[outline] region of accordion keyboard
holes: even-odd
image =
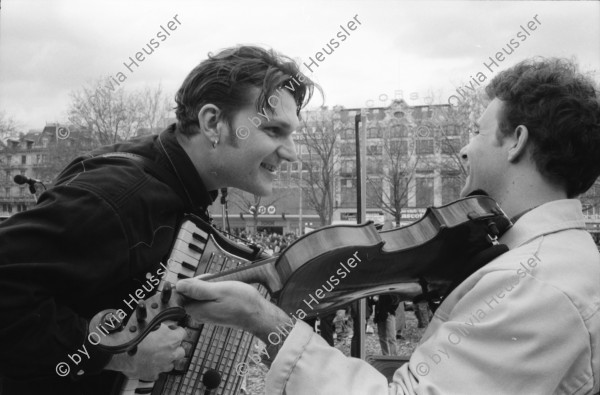
[[[187,335],[182,343],[187,352],[185,361],[178,374],[162,374],[157,382],[145,382],[133,379],[126,380],[121,391],[121,395],[146,394],[202,394],[206,391],[201,379],[207,370],[216,370],[221,376],[221,384],[211,391],[211,395],[219,395],[238,394],[243,377],[238,374],[236,367],[247,361],[253,339],[252,335],[243,331],[204,323],[198,330],[186,328]],[[215,273],[252,263],[251,261],[237,255],[231,241],[226,242],[211,226],[194,216],[194,220],[186,219],[181,226],[166,265],[168,269],[162,278],[159,289],[167,282],[174,284],[181,279],[194,277],[206,273]],[[260,292],[267,298],[267,292],[264,287],[257,285]]]

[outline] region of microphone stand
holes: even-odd
[[[39,197],[47,188],[41,181],[33,179],[24,176],[16,175],[13,180],[18,185],[28,184],[29,188],[29,192],[36,197],[36,203],[38,199],[39,201]],[[41,191],[38,191],[37,184],[41,185]]]
[[[228,190],[227,192],[227,188],[221,188],[221,195],[222,215],[222,227],[223,231],[225,231],[230,232],[227,228],[227,221],[226,217],[228,213],[227,212],[227,199],[226,201]]]
[[[35,183],[30,185],[29,187],[30,193],[34,194],[36,198],[36,202],[38,201],[41,194],[47,190],[46,186],[41,182],[37,182]],[[37,184],[38,186],[38,184],[42,186],[38,189]],[[33,188],[33,192],[32,190]]]

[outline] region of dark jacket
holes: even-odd
[[[127,314],[132,311],[124,301],[147,281],[147,273],[156,273],[160,263],[168,254],[183,213],[192,212],[203,214],[216,196],[207,191],[190,159],[175,138],[175,124],[160,134],[101,149],[93,154],[117,151],[135,153],[150,159],[172,176],[169,185],[148,174],[140,165],[131,159],[83,156],[77,159],[59,176],[54,187],[42,194],[38,203],[30,210],[16,214],[0,224],[0,376],[4,376],[2,395],[34,393],[87,394],[106,393],[115,373],[102,370],[111,357],[95,347],[88,341],[88,320],[101,310],[109,308],[123,309]],[[56,370],[60,362],[69,363],[70,377],[58,377]],[[89,357],[80,352],[85,344]],[[78,363],[75,352],[82,358]]]
[[[374,323],[385,322],[389,314],[390,315],[394,315],[401,301],[400,296],[393,294],[384,294],[379,296],[378,300],[375,306],[375,310]]]

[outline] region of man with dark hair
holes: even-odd
[[[573,198],[589,189],[600,173],[600,94],[591,81],[580,74],[572,63],[558,59],[523,61],[496,76],[487,89],[491,102],[480,119],[470,143],[460,151],[469,172],[461,196],[483,189],[499,203],[514,224],[499,240],[511,249],[475,272],[451,292],[437,310],[427,330],[409,362],[396,371],[391,384],[366,362],[347,357],[330,347],[302,322],[297,322],[284,342],[267,347],[268,354],[275,357],[266,379],[266,393],[271,394],[328,394],[596,394],[600,388],[600,256],[585,226],[580,202]],[[203,319],[250,330],[268,344],[269,334],[289,325],[290,318],[274,305],[266,301],[249,285],[234,282],[212,283],[191,279],[178,282],[178,291],[203,302],[196,306]]]
[[[89,320],[101,310],[117,307],[130,313],[133,293],[140,289],[149,297],[158,278],[184,213],[193,213],[206,217],[206,207],[211,204],[219,188],[234,187],[259,195],[270,194],[277,167],[283,162],[297,160],[292,133],[299,125],[299,112],[312,95],[313,83],[301,74],[297,66],[291,59],[258,47],[243,46],[224,50],[199,64],[187,77],[177,94],[177,122],[160,134],[104,148],[76,159],[58,177],[53,188],[44,193],[34,209],[14,215],[0,225],[0,390],[1,394],[108,394],[117,370],[132,378],[155,380],[159,373],[169,371],[185,353],[181,345],[185,329],[163,325],[140,344],[134,357],[127,354],[110,355],[95,347],[98,341],[88,330]],[[120,156],[103,155],[114,152],[127,153]]]
[[[377,329],[382,355],[397,355],[396,338],[396,312],[401,301],[400,296],[393,294],[383,294],[379,296],[375,306],[375,312],[373,322],[377,325]]]

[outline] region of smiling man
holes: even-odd
[[[14,215],[0,225],[0,381],[0,393],[4,395],[19,394],[109,394],[117,371],[131,378],[155,380],[159,373],[172,370],[176,361],[185,355],[180,345],[185,332],[182,328],[172,328],[164,324],[141,343],[135,355],[109,355],[97,349],[88,334],[88,321],[99,311],[110,308],[127,309],[128,295],[141,288],[168,254],[183,214],[192,213],[206,217],[206,208],[214,201],[218,188],[233,187],[261,196],[271,194],[276,169],[284,161],[296,161],[292,132],[299,126],[299,110],[309,101],[315,85],[300,73],[298,66],[289,58],[257,47],[243,46],[225,50],[200,63],[187,77],[177,93],[177,122],[160,134],[108,147],[76,159],[60,174],[53,187],[43,194],[35,208]],[[256,126],[250,121],[259,112],[270,118]],[[294,90],[284,89],[294,81]],[[118,151],[121,156],[105,156]]]
[[[449,294],[440,306],[409,362],[396,371],[391,384],[365,361],[346,357],[317,336],[302,322],[297,321],[285,341],[268,345],[267,353],[274,358],[266,380],[266,393],[291,395],[464,394],[596,394],[600,388],[600,256],[586,227],[577,196],[589,189],[600,173],[600,95],[592,82],[578,72],[575,64],[559,59],[523,61],[498,74],[485,90],[492,101],[478,122],[478,129],[461,154],[469,170],[462,196],[482,189],[497,201],[515,224],[499,240],[510,249],[475,272]],[[250,285],[234,282],[211,283],[191,279],[178,282],[177,290],[204,303],[198,304],[199,319],[240,327],[252,332],[269,344],[269,334],[289,325],[290,320],[284,312],[262,298]]]

